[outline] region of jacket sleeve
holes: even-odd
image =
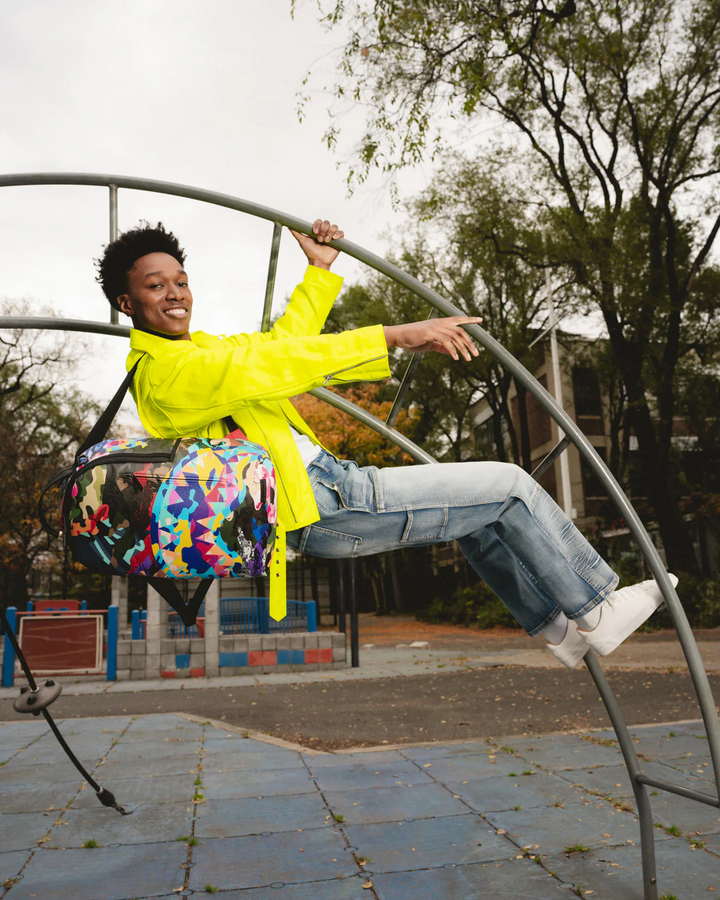
[[[259,402],[285,399],[323,385],[389,377],[387,347],[382,326],[377,325],[337,334],[326,334],[307,337],[279,338],[265,343],[242,346],[222,346],[203,349],[193,345],[183,347],[184,342],[174,342],[167,352],[153,359],[143,368],[139,392],[181,434],[191,434],[195,430],[242,407]]]
[[[327,317],[342,287],[343,279],[335,273],[309,265],[301,283],[297,285],[292,294],[284,314],[268,332],[243,333],[224,336],[224,341],[233,346],[242,347],[295,337],[317,335],[321,332]]]

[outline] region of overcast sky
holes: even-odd
[[[300,2],[295,19],[290,19],[290,0],[121,0],[35,0],[26,4],[0,0],[0,173],[73,171],[130,175],[187,184],[231,194],[311,220],[320,214],[338,222],[353,241],[383,255],[387,247],[381,235],[400,221],[377,182],[348,199],[339,160],[322,145],[329,99],[317,94],[302,125],[298,122],[296,93],[309,66],[328,69],[340,36],[322,31],[313,1]],[[0,297],[29,298],[68,317],[107,320],[109,312],[91,264],[108,238],[107,189],[90,187],[0,187]],[[161,220],[179,236],[188,253],[187,265],[195,298],[194,327],[229,332],[256,328],[261,314],[272,225],[241,214],[195,202],[145,193],[120,191],[119,229],[134,227],[139,219]],[[123,376],[126,345],[123,339],[88,337],[91,357],[82,364],[82,386],[99,399],[107,399]],[[285,231],[275,298],[280,302],[302,276],[305,258]],[[408,194],[424,187],[427,172],[405,174],[401,187]],[[360,276],[360,266],[341,256],[334,268],[351,281]],[[349,133],[362,124],[361,115],[349,115],[344,126]]]

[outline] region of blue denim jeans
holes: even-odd
[[[546,492],[519,466],[496,462],[471,462],[389,468],[361,467],[322,451],[307,469],[321,517],[320,521],[287,534],[288,546],[324,559],[362,556],[395,549],[455,540],[478,575],[497,595],[529,635],[536,634],[562,611],[569,618],[581,617],[605,599],[617,584],[618,578]]]

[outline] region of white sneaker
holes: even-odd
[[[588,643],[584,636],[580,634],[576,623],[572,620],[568,620],[568,625],[565,636],[559,644],[554,644],[547,641],[546,646],[566,667],[571,668],[577,665],[583,658],[590,648]]]
[[[662,603],[664,599],[656,580],[650,580],[612,592],[609,596],[599,607],[600,619],[594,629],[586,631],[578,628],[578,632],[597,653],[603,656],[607,655],[615,649],[646,620]],[[674,588],[679,580],[675,575],[667,573]]]

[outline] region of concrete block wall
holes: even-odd
[[[347,668],[345,635],[340,633],[299,633],[284,635],[257,635],[217,636],[216,641],[209,644],[206,613],[206,639],[163,638],[155,644],[144,640],[118,640],[117,680],[134,680],[146,678],[182,678],[224,675],[260,674],[297,670],[310,671]]]

